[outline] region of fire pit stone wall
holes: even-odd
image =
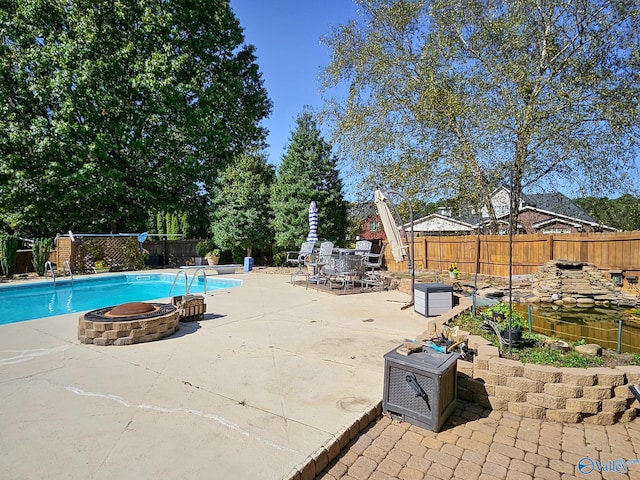
[[[173,334],[179,327],[180,312],[174,305],[167,305],[163,308],[167,311],[162,315],[149,318],[139,318],[128,320],[124,317],[115,319],[111,321],[101,321],[91,320],[90,312],[79,317],[78,330],[78,338],[81,343],[102,346],[112,345],[119,346],[155,341]]]

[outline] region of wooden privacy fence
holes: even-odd
[[[523,235],[514,235],[512,243],[512,275],[526,275],[535,273],[540,266],[550,260],[562,260],[595,264],[600,270],[622,270],[625,275],[640,275],[640,232],[566,234],[550,235],[541,234]],[[416,270],[423,270],[441,272],[446,271],[453,262],[461,272],[471,274],[477,273],[488,276],[509,277],[509,237],[504,235],[467,235],[465,236],[428,236],[416,238],[414,244]],[[385,262],[389,271],[400,272],[409,270],[406,261],[398,263],[394,261],[389,248],[385,246]]]

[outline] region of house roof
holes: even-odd
[[[549,223],[556,221],[577,227],[581,224],[588,224],[608,230],[616,231],[616,229],[598,223],[597,220],[566,196],[560,193],[542,193],[540,194],[522,194],[520,212],[531,210],[540,212],[548,215],[552,218],[536,223],[537,228]],[[465,211],[458,218],[435,213],[419,219],[414,222],[414,230],[426,232],[458,232],[475,230],[478,226],[488,223],[488,219],[470,211]],[[504,186],[494,190],[494,195],[501,189],[508,191]],[[508,215],[498,217],[498,221],[506,219]],[[407,223],[407,228],[411,225]]]
[[[523,207],[528,206],[544,211],[562,215],[566,217],[582,220],[591,223],[598,224],[597,220],[574,202],[561,193],[554,193],[528,194],[522,194]]]

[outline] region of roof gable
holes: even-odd
[[[439,214],[435,213],[414,221],[414,232],[443,232],[448,231],[453,232],[470,231],[474,229],[473,225],[457,219]],[[405,226],[405,228],[410,227],[410,223]]]

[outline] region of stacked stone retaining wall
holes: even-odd
[[[524,417],[569,423],[582,423],[607,425],[634,420],[640,405],[629,389],[629,385],[640,384],[640,366],[619,366],[615,368],[596,367],[588,368],[560,368],[544,365],[528,364],[500,357],[499,349],[481,336],[459,331],[455,340],[464,340],[469,348],[478,352],[472,361],[457,360],[457,397],[499,411],[507,411]],[[444,325],[470,307],[465,300],[445,315],[429,319],[426,330],[415,338],[418,342],[442,335]]]
[[[471,362],[458,360],[458,398],[477,403],[485,407],[500,411],[507,411],[524,417],[570,423],[585,423],[603,425],[611,425],[620,421],[630,421],[635,418],[640,405],[628,388],[630,384],[640,384],[640,366],[620,366],[616,368],[562,368],[524,363],[495,356],[479,355]]]

